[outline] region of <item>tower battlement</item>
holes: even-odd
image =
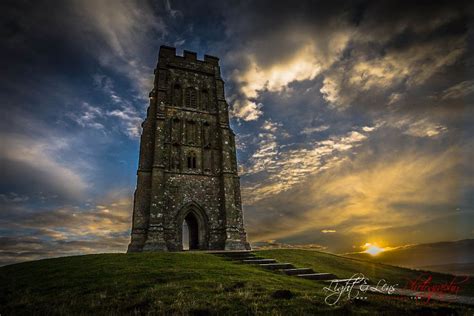
[[[220,65],[219,64],[219,58],[217,57],[205,54],[203,60],[198,59],[197,54],[198,53],[186,50],[183,51],[183,56],[178,55],[175,47],[165,46],[167,45],[162,45],[161,47],[160,45],[159,59],[162,58],[169,58],[184,59],[186,60],[199,62],[206,63],[216,66]]]

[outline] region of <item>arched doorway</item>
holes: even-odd
[[[177,222],[177,230],[178,234],[177,237],[179,242],[178,247],[182,250],[204,250],[208,249],[209,240],[208,223],[208,219],[205,211],[196,203],[192,202],[182,207],[178,213],[176,218]]]
[[[183,250],[194,250],[199,249],[199,228],[198,221],[195,215],[191,212],[184,218],[183,225],[183,231],[182,236]]]

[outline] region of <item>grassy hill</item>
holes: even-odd
[[[143,314],[149,313],[186,315],[229,314],[270,314],[281,315],[308,314],[346,314],[350,312],[358,314],[372,313],[397,315],[410,313],[441,314],[472,314],[474,310],[467,307],[431,302],[427,305],[419,305],[412,301],[389,299],[380,295],[369,295],[367,300],[344,301],[333,307],[324,304],[325,295],[322,283],[274,273],[257,267],[232,262],[213,255],[204,253],[180,253],[104,254],[57,258],[17,264],[0,268],[0,315],[25,314]],[[392,285],[420,275],[416,271],[332,255],[315,251],[293,249],[289,250],[278,250],[258,251],[259,256],[277,259],[281,262],[290,262],[300,267],[312,267],[319,272],[331,272],[340,277],[349,277],[358,271],[375,280],[385,277]],[[472,284],[463,288],[461,295],[474,295],[474,288]],[[289,290],[293,294],[291,298],[277,296],[279,290]],[[437,281],[450,280],[451,275],[433,274]]]

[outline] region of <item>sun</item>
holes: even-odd
[[[383,248],[378,246],[377,244],[373,243],[367,243],[363,246],[365,249],[365,251],[364,252],[369,254],[373,256],[375,256],[384,251],[384,249]]]

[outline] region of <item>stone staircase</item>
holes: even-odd
[[[250,264],[258,266],[265,269],[271,270],[275,272],[306,279],[321,281],[328,284],[343,283],[354,281],[351,279],[341,279],[330,273],[318,273],[310,268],[296,268],[292,263],[281,263],[274,259],[262,258],[257,256],[251,251],[210,251],[208,253],[242,264]],[[431,299],[444,302],[470,305],[474,305],[474,298],[465,296],[453,295],[442,293],[443,295],[431,297]],[[418,292],[405,289],[396,289],[394,294],[403,296],[416,297],[425,297],[426,292]],[[372,284],[368,279],[364,278],[367,284]],[[369,288],[369,292],[378,292]],[[358,285],[353,288],[357,289],[361,286]]]
[[[330,273],[319,273],[310,268],[297,268],[291,263],[281,263],[274,259],[262,258],[257,256],[251,251],[214,251],[210,254],[216,255],[225,259],[228,260],[243,264],[251,264],[259,267],[288,275],[311,280],[334,280],[338,278],[335,275]]]

